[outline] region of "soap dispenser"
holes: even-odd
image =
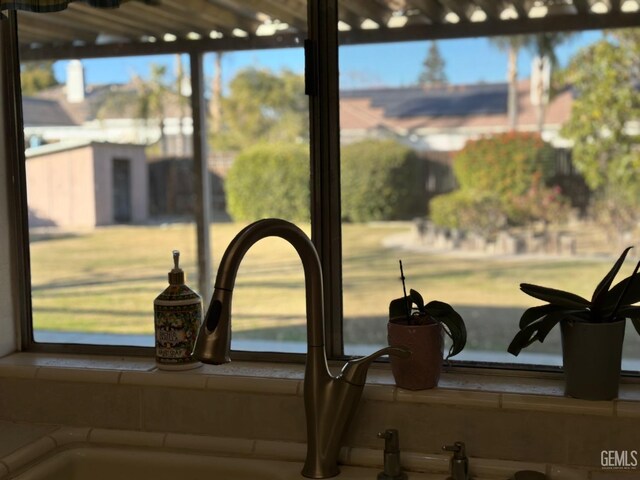
[[[185,370],[199,367],[201,364],[192,355],[195,342],[202,320],[202,302],[200,296],[185,284],[185,274],[179,265],[180,252],[174,249],[173,253],[174,267],[168,274],[169,286],[154,300],[154,312],[156,356],[156,364],[159,369],[174,370]]]

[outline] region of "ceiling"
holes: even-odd
[[[87,57],[96,49],[106,56],[119,52],[123,55],[143,53],[147,51],[168,52],[199,48],[206,50],[285,47],[297,44],[306,34],[307,0],[130,0],[117,9],[97,9],[80,2],[72,2],[66,11],[43,14],[19,12],[19,39],[23,59]],[[338,25],[342,43],[367,43],[436,38],[451,38],[520,33],[550,30],[572,30],[621,27],[640,25],[640,0],[339,0]]]

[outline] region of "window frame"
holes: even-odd
[[[340,145],[338,64],[339,46],[368,39],[366,31],[354,33],[338,32],[338,0],[308,0],[307,40],[305,44],[305,84],[309,97],[311,188],[311,221],[312,239],[318,251],[324,274],[325,326],[325,345],[328,358],[332,360],[345,359],[342,329],[343,322],[341,225],[340,204]],[[38,343],[33,338],[29,242],[22,110],[21,103],[17,22],[17,12],[11,11],[9,15],[7,53],[12,67],[8,75],[9,138],[14,140],[8,145],[9,157],[8,187],[13,249],[14,301],[19,317],[20,349],[28,352],[153,356],[154,347]],[[573,18],[560,22],[556,19],[532,19],[509,21],[494,30],[495,25],[468,23],[465,30],[441,25],[419,34],[422,40],[504,35],[563,30],[581,31],[604,28],[598,15],[592,15],[593,19]],[[454,367],[461,370],[486,369],[493,373],[500,370],[530,372],[562,372],[561,367],[541,365],[470,361],[453,361]],[[307,355],[286,353],[233,351],[233,360],[303,363]],[[394,30],[384,42],[416,40],[417,26]],[[640,15],[625,14],[607,24],[606,28],[640,26]],[[205,51],[189,51],[177,42],[170,53],[189,53],[192,65]],[[624,375],[640,377],[640,372],[624,371]],[[204,298],[205,306],[210,301]]]

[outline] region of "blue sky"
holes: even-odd
[[[419,75],[428,47],[428,41],[348,46],[339,48],[341,88],[360,88],[378,86],[398,86],[413,84]],[[450,83],[502,82],[506,80],[507,55],[495,48],[486,38],[464,39],[439,41],[438,45],[446,63],[446,72]],[[149,65],[153,62],[167,65],[169,71],[174,72],[175,56],[136,57],[84,60],[87,84],[112,83],[123,83],[128,81],[134,73],[143,77],[149,76]],[[302,48],[231,52],[223,55],[223,80],[225,84],[241,69],[253,66],[269,69],[276,72],[285,68],[302,74],[304,64]],[[582,32],[574,36],[570,41],[559,48],[557,54],[561,64],[565,64],[578,49],[601,38],[601,32]],[[527,78],[530,71],[531,53],[523,49],[519,56],[519,78]],[[64,82],[66,61],[55,63],[55,72],[58,79]],[[205,75],[210,76],[213,70],[213,55],[206,55],[205,60]],[[184,57],[187,66],[188,58]]]

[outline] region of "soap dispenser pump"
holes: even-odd
[[[202,365],[192,355],[196,337],[202,321],[202,302],[200,296],[185,284],[185,274],[179,265],[180,252],[174,249],[173,253],[174,267],[168,274],[169,285],[154,301],[154,313],[156,357],[156,364],[159,369],[174,370],[183,370],[196,368]]]

